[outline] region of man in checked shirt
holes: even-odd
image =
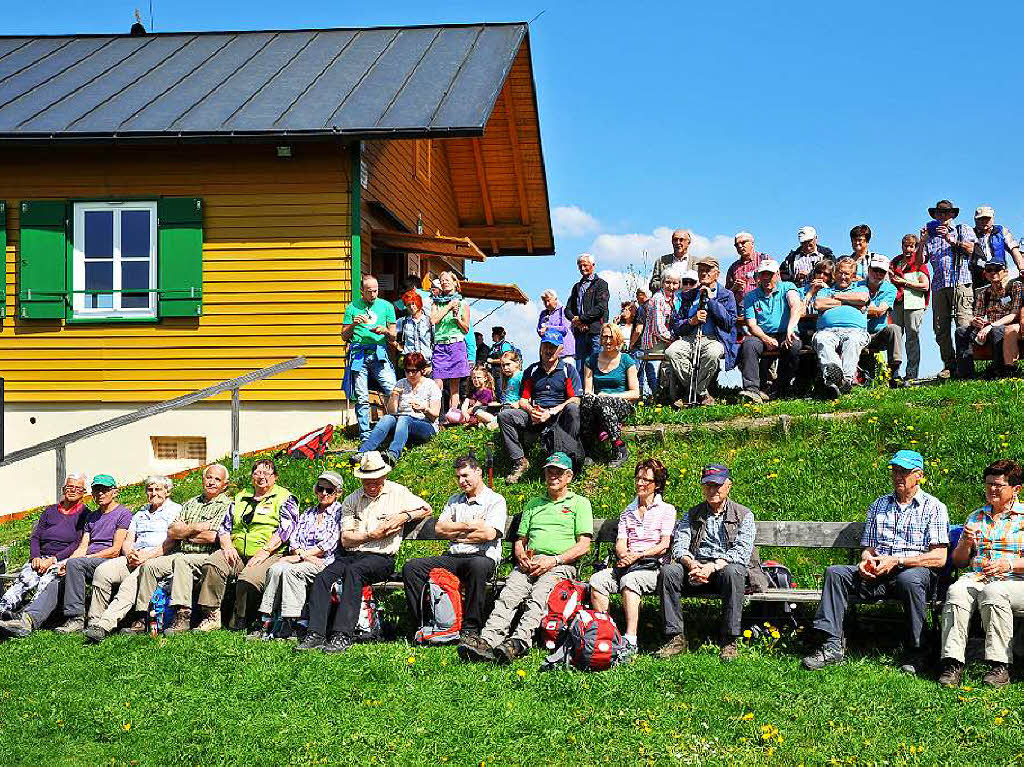
[[[949,588],[942,615],[943,669],[938,681],[941,685],[953,687],[960,685],[965,664],[969,622],[973,611],[977,609],[980,613],[985,636],[985,659],[991,668],[982,680],[987,685],[1001,687],[1009,682],[1010,649],[1013,638],[1013,612],[1024,610],[1024,506],[1018,500],[1022,482],[1022,469],[1015,461],[998,459],[983,471],[987,504],[969,515],[962,535],[952,553],[953,566],[960,568],[970,565],[970,570]]]
[[[817,651],[803,659],[804,668],[813,670],[844,661],[842,632],[844,618],[849,600],[868,601],[893,598],[902,602],[907,622],[907,632],[901,669],[908,673],[920,673],[925,663],[923,647],[928,599],[936,580],[938,570],[945,565],[949,540],[947,508],[943,503],[920,488],[924,465],[922,454],[909,450],[899,450],[890,461],[893,492],[879,498],[870,505],[861,545],[863,549],[859,565],[833,565],[826,570],[822,598],[813,626],[824,635],[824,641]]]

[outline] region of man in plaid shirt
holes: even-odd
[[[924,464],[922,454],[909,450],[899,450],[890,461],[893,492],[879,498],[871,504],[861,544],[863,548],[859,565],[833,565],[826,570],[822,598],[813,626],[824,635],[824,641],[817,651],[803,659],[804,668],[815,670],[844,660],[842,628],[849,600],[868,601],[892,599],[901,601],[907,618],[905,656],[900,668],[907,673],[918,673],[924,665],[923,645],[928,598],[935,584],[938,569],[945,565],[949,540],[947,508],[939,500],[920,489]]]
[[[999,375],[1015,367],[1018,358],[1019,344],[1020,318],[1024,288],[1020,281],[1009,282],[1005,262],[991,261],[985,265],[983,273],[988,284],[976,293],[973,311],[974,315],[968,326],[956,329],[957,378],[971,378],[974,372],[973,345],[983,346],[987,343],[991,345],[992,359],[992,373]]]
[[[1002,686],[1008,683],[1014,612],[1024,611],[1024,506],[1018,500],[1024,472],[1019,464],[1010,460],[997,460],[983,471],[987,504],[968,516],[962,535],[952,553],[953,566],[960,568],[970,565],[970,570],[949,588],[942,615],[942,642],[943,670],[938,682],[944,686],[960,686],[964,668],[970,618],[975,609],[979,610],[985,635],[985,658],[991,668],[982,681],[989,686]]]
[[[977,238],[972,228],[966,225],[953,223],[960,210],[948,200],[941,200],[928,211],[933,220],[920,230],[919,254],[928,260],[932,271],[932,296],[933,328],[944,367],[938,376],[949,379],[955,363],[955,352],[950,330],[954,319],[958,329],[970,324],[973,298],[970,262]]]

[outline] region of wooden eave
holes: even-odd
[[[456,237],[440,235],[425,235],[389,230],[373,230],[372,237],[374,245],[401,251],[445,257],[451,257],[483,262],[487,257],[469,237]]]
[[[491,300],[524,304],[529,302],[528,296],[515,284],[492,283],[466,280],[459,280],[460,292],[465,298]]]

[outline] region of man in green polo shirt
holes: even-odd
[[[459,658],[469,661],[492,660],[502,663],[509,663],[527,653],[534,633],[543,618],[549,596],[559,580],[578,577],[575,565],[589,550],[593,534],[593,517],[590,500],[568,489],[573,476],[571,459],[564,452],[555,452],[543,466],[548,496],[531,499],[523,511],[514,550],[517,566],[509,575],[492,612],[479,637],[467,636],[458,647]],[[522,613],[514,630],[511,625],[521,608]]]
[[[360,297],[349,304],[344,314],[341,334],[343,340],[349,345],[343,387],[347,397],[354,402],[361,441],[365,441],[370,432],[370,402],[369,385],[371,376],[381,388],[386,399],[396,384],[395,372],[387,355],[386,342],[395,340],[397,335],[395,310],[392,304],[379,298],[378,282],[371,274],[362,278]]]

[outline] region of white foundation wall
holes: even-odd
[[[231,452],[231,403],[202,403],[160,414],[100,435],[94,436],[67,446],[67,472],[111,473],[121,485],[142,481],[149,474],[168,474],[222,459]],[[247,403],[243,400],[240,413],[240,452],[245,453],[286,442],[323,425],[347,423],[354,420],[346,402],[275,403]],[[55,404],[7,403],[4,416],[4,449],[8,453],[138,410],[143,404],[108,406]],[[56,461],[53,451],[9,466],[0,467],[0,517],[54,502]],[[152,437],[204,437],[206,441],[206,461],[159,459],[155,457]]]

